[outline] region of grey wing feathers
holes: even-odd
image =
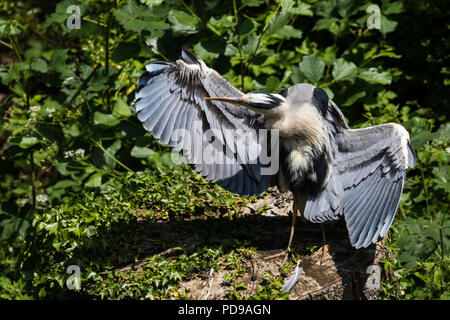
[[[406,175],[406,169],[413,166],[415,162],[415,156],[409,142],[409,136],[407,132],[402,126],[391,123],[362,129],[352,130],[336,123],[345,121],[340,111],[334,115],[340,118],[333,121],[325,120],[327,129],[330,134],[330,143],[333,155],[332,171],[329,182],[323,191],[316,195],[310,195],[307,201],[304,214],[307,219],[313,222],[320,222],[337,219],[344,215],[351,243],[356,248],[366,247],[384,237],[392,223],[399,203]]]
[[[233,130],[242,130],[246,133],[262,128],[263,118],[248,110],[217,101],[205,100],[204,97],[239,97],[243,94],[216,72],[187,52],[183,51],[180,59],[175,62],[165,62],[159,61],[151,62],[146,65],[146,73],[141,76],[138,81],[139,87],[136,93],[136,110],[138,119],[143,123],[144,128],[151,132],[154,137],[164,144],[182,151],[187,161],[205,178],[218,184],[228,190],[243,195],[257,195],[263,193],[269,185],[270,176],[266,176],[259,174],[262,167],[258,157],[253,156],[260,150],[260,144],[265,142],[257,139],[254,135],[246,134],[247,141],[236,138]]]

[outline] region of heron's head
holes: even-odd
[[[306,105],[314,106],[323,116],[327,113],[329,97],[324,90],[313,85],[305,83],[301,83],[284,90],[281,94],[286,97],[287,102],[291,107],[295,109],[304,107]]]
[[[245,94],[238,98],[218,97],[208,97],[204,99],[226,102],[246,107],[251,110],[269,117],[290,114],[297,111],[301,113],[305,110],[304,106],[314,106],[323,116],[326,113],[329,99],[325,91],[310,84],[304,83],[298,84],[284,90],[279,94],[272,94],[261,92],[252,92]]]
[[[270,94],[262,92],[252,92],[245,94],[238,98],[218,97],[208,97],[204,99],[226,102],[237,105],[243,106],[253,111],[264,114],[269,114],[275,112],[286,102],[286,98],[279,94]]]

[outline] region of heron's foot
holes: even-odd
[[[329,248],[328,244],[324,244],[323,246],[319,248],[316,252],[313,253],[311,257],[313,258],[317,258],[320,254],[320,265],[322,265],[324,263],[326,254],[328,253],[329,249]]]
[[[287,249],[280,252],[264,258],[264,260],[269,260],[274,259],[279,257],[284,256],[284,257],[280,266],[280,268],[283,267],[288,260],[291,254],[291,252],[290,248],[287,248]]]
[[[285,255],[282,262],[280,266],[280,268],[282,268],[288,260],[291,254],[291,250],[290,252],[289,247],[286,251],[285,249]]]
[[[280,252],[270,256],[264,258],[264,260],[269,260],[277,258],[286,254],[286,250],[284,250]]]

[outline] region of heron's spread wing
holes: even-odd
[[[336,219],[343,215],[345,219],[351,243],[355,248],[366,247],[385,235],[392,223],[400,200],[407,168],[415,165],[415,156],[409,142],[409,135],[403,127],[397,124],[390,123],[362,129],[351,130],[342,125],[336,125],[338,118],[333,121],[325,120],[327,128],[330,133],[330,143],[334,154],[331,177],[325,190],[319,194],[310,196],[305,207],[305,217],[314,222],[322,222],[326,220]]]
[[[181,59],[174,62],[151,62],[146,65],[147,72],[138,79],[139,88],[136,93],[138,118],[152,135],[162,143],[181,150],[187,161],[205,178],[218,184],[228,190],[243,195],[257,195],[265,191],[269,184],[270,176],[261,174],[262,165],[260,159],[261,146],[267,142],[257,133],[263,124],[263,118],[249,110],[226,103],[203,99],[207,97],[241,97],[242,93],[216,72],[187,52],[183,51]]]

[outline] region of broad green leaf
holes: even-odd
[[[64,133],[65,133],[73,137],[77,137],[81,135],[81,131],[79,125],[77,123],[73,123],[68,129],[63,129]]]
[[[295,66],[293,66],[292,69],[292,73],[291,80],[293,83],[294,84],[301,83],[305,82],[305,77],[302,72],[301,72],[299,67]]]
[[[72,180],[67,180],[61,180],[56,183],[53,187],[55,189],[63,189],[65,188],[74,186],[79,185],[78,183]]]
[[[302,31],[298,29],[296,29],[292,26],[291,25],[287,25],[285,26],[276,32],[276,34],[288,39],[294,38],[299,39],[302,37]]]
[[[68,49],[58,49],[53,52],[53,53],[51,57],[49,65],[51,70],[53,70],[59,73],[65,73],[67,69],[66,68],[66,63],[65,63],[68,57]]]
[[[342,58],[338,58],[333,64],[333,66],[332,75],[335,80],[341,80],[346,77],[350,75],[355,71],[357,67],[356,66],[353,62],[349,62]]]
[[[396,14],[400,13],[404,11],[403,4],[401,1],[396,1],[384,6],[383,7],[382,13],[386,15],[392,14]]]
[[[198,32],[196,27],[200,20],[196,17],[189,14],[183,11],[177,10],[170,10],[169,13],[168,18],[172,26],[172,30],[173,30],[175,34],[192,34]]]
[[[96,173],[92,175],[85,184],[86,187],[100,187],[101,185],[102,180],[102,176],[100,173]]]
[[[141,3],[146,5],[150,7],[157,6],[161,5],[162,4],[164,0],[139,0]]]
[[[311,9],[311,5],[309,4],[297,1],[297,5],[298,4],[296,7],[292,0],[292,5],[284,7],[283,10],[284,11],[290,14],[308,16],[313,16],[314,13],[313,12]]]
[[[271,92],[278,92],[279,90],[280,81],[277,77],[273,76],[269,76],[266,81],[266,91],[270,93]]]
[[[122,144],[120,139],[118,139],[110,146],[106,149],[110,155],[115,156],[117,152],[121,148]],[[106,165],[111,169],[111,170],[115,168],[117,163],[111,158],[108,154],[104,153],[104,157]]]
[[[252,54],[255,52],[257,45],[259,37],[255,33],[251,33],[245,37],[242,48],[245,54]]]
[[[194,52],[196,57],[203,60],[212,60],[218,58],[220,53],[224,51],[225,45],[225,44],[221,42],[216,40],[217,41],[204,41],[197,43],[194,47]]]
[[[145,147],[134,146],[131,151],[131,156],[137,158],[147,158],[156,153],[152,149]]]
[[[113,109],[113,115],[118,118],[124,117],[128,117],[131,115],[131,111],[130,108],[123,98],[119,97],[118,97]]]
[[[386,34],[394,31],[398,23],[396,21],[390,20],[385,16],[386,15],[381,14],[380,21],[380,29],[379,31],[385,36]]]
[[[220,36],[229,30],[233,28],[236,24],[234,17],[230,15],[226,15],[228,16],[223,16],[219,19],[215,19],[214,17],[211,17],[207,24],[209,28],[213,30],[216,34]]]
[[[288,23],[289,19],[289,15],[285,13],[280,13],[273,17],[272,19],[269,23],[268,27],[265,33],[266,36],[276,33],[280,30]]]
[[[447,122],[447,123],[442,124],[439,128],[434,134],[436,138],[450,138],[450,123]]]
[[[34,61],[33,61],[31,65],[31,69],[42,73],[47,73],[48,69],[47,62],[44,60],[40,58],[39,58]]]
[[[243,1],[242,3],[242,7],[247,7],[245,6],[252,7],[257,7],[264,3],[265,3],[266,0],[249,0],[247,1]]]
[[[243,19],[245,20],[240,21],[238,27],[239,32],[241,37],[242,37],[252,32],[256,32],[258,30],[256,30],[259,24],[256,21],[248,19]]]
[[[115,116],[111,114],[107,114],[99,112],[95,112],[94,115],[94,124],[99,125],[110,126],[114,126],[116,125],[121,121],[115,117]]]
[[[391,75],[388,72],[384,71],[380,72],[375,68],[371,68],[367,69],[363,69],[358,73],[358,77],[367,81],[371,83],[380,84],[387,85],[385,84],[390,84],[392,79]]]
[[[24,149],[30,148],[31,147],[38,143],[39,143],[39,139],[35,137],[30,136],[26,136],[22,138],[19,144],[20,147]]]
[[[147,7],[139,5],[133,0],[129,0],[126,5],[118,9],[114,10],[114,15],[117,20],[126,30],[137,32],[147,31],[154,32],[168,29],[170,26],[152,13]]]
[[[350,10],[355,7],[354,6],[355,1],[353,0],[338,0],[340,1],[336,1],[337,7],[337,11],[340,16],[344,18],[346,18],[355,10]]]
[[[338,18],[331,17],[329,18],[324,18],[317,20],[312,30],[315,31],[325,30],[329,30],[331,28],[332,24],[340,20],[336,19]]]
[[[317,1],[314,6],[315,12],[318,16],[327,17],[329,17],[334,9],[336,5],[336,0],[324,0],[320,1]]]
[[[300,70],[304,75],[307,80],[314,82],[318,82],[321,78],[324,72],[325,64],[320,57],[319,57],[314,54],[307,56],[305,56],[302,61],[299,65]]]
[[[427,130],[418,130],[412,134],[411,137],[411,143],[412,147],[416,150],[423,146],[427,142],[432,140],[434,136],[433,133],[432,133]]]

